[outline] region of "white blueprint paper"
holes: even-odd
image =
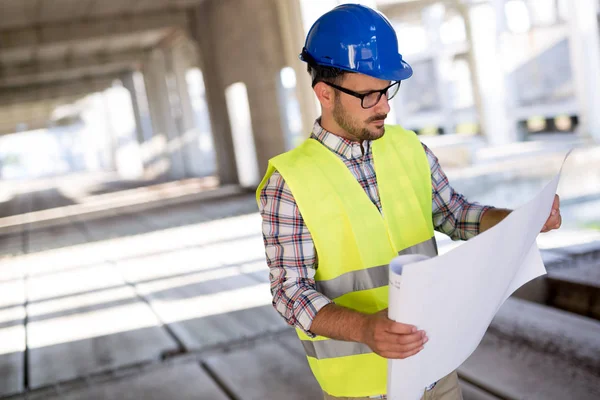
[[[475,350],[496,313],[505,300],[517,289],[530,280],[546,273],[536,242],[536,238],[549,215],[560,177],[560,172],[533,200],[514,211],[498,225],[445,254],[420,261],[414,259],[415,255],[404,255],[395,258],[390,265],[389,318],[396,321],[414,325],[426,332],[429,340],[418,354],[403,360],[388,360],[388,400],[419,400],[426,387],[458,368]]]

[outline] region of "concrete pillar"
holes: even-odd
[[[145,118],[149,118],[147,100],[145,97],[145,89],[143,95],[139,90],[140,82],[136,82],[134,78],[134,72],[129,72],[122,75],[121,80],[124,88],[128,90],[131,100],[132,109],[135,122],[135,134],[140,150],[140,155],[144,173],[147,171],[148,165],[145,148],[152,135],[152,130],[148,131],[149,126],[143,122]],[[143,87],[143,81],[141,83]]]
[[[126,179],[138,179],[143,177],[144,169],[137,136],[136,120],[135,113],[129,92],[124,86],[118,85],[113,85],[113,87],[105,90],[102,94],[105,105],[108,130],[110,138],[110,150],[112,154],[111,158],[115,169],[121,178]]]
[[[153,154],[152,141],[153,131],[146,89],[142,72],[138,71],[132,71],[123,74],[121,78],[124,88],[128,90],[130,96],[133,115],[135,123],[135,136],[138,146],[137,153],[140,160],[143,178],[154,178],[156,177],[152,167],[152,160]]]
[[[211,106],[211,117],[220,170],[223,161],[218,152],[231,154],[231,131],[230,124],[226,124],[227,115],[221,107],[226,104],[224,92],[238,83],[246,85],[251,117],[251,122],[259,174],[264,174],[269,159],[285,151],[285,137],[282,131],[282,119],[278,103],[278,81],[281,70],[286,66],[277,4],[279,0],[238,0],[236,1],[204,1],[195,9],[191,16],[191,32],[195,32],[194,37],[200,45],[200,58]],[[227,126],[226,135],[222,138],[223,126]]]
[[[438,3],[425,8],[422,13],[423,21],[430,39],[430,49],[433,56],[434,69],[437,77],[437,91],[440,99],[440,103],[442,118],[441,126],[446,134],[451,134],[455,132],[453,116],[453,111],[449,80],[449,75],[452,69],[452,63],[453,55],[444,51],[444,47],[440,33],[446,10],[444,4]]]
[[[101,94],[104,117],[106,121],[106,128],[105,132],[106,136],[106,142],[105,164],[108,169],[113,171],[117,170],[116,159],[117,146],[115,126],[116,122],[113,117],[111,113],[109,100],[107,96],[106,90],[101,93]]]
[[[571,62],[576,95],[579,107],[579,124],[578,131],[581,135],[593,138],[596,142],[600,142],[600,43],[598,19],[598,0],[578,0],[568,2],[569,18],[568,24],[569,28],[569,42]]]
[[[211,7],[216,6],[212,1],[207,1],[189,12],[190,32],[199,49],[198,64],[203,73],[208,106],[211,122],[216,159],[218,177],[221,184],[239,184],[231,130],[225,97],[225,86],[223,82],[222,72],[216,56],[218,37],[214,36],[214,23],[211,19],[210,11]],[[224,51],[227,55],[232,52]]]
[[[482,131],[491,145],[499,145],[511,143],[518,140],[516,125],[515,121],[511,118],[508,105],[505,74],[502,62],[501,45],[501,34],[503,30],[504,6],[504,0],[491,0],[491,3],[477,3],[468,6],[457,0],[457,6],[463,16],[467,33],[467,37],[471,47],[470,62],[474,85],[476,106]]]
[[[152,146],[152,161],[154,172],[170,179],[180,179],[185,177],[185,166],[182,151],[182,142],[179,136],[176,124],[171,111],[171,97],[167,83],[167,71],[164,51],[160,49],[154,49],[149,54],[144,66],[144,77],[146,85],[149,106],[153,129]]]
[[[174,79],[176,94],[178,98],[178,107],[176,120],[178,124],[179,133],[182,140],[183,146],[182,151],[184,155],[185,167],[188,175],[199,176],[205,168],[202,168],[202,155],[199,145],[199,136],[200,132],[196,124],[187,81],[186,76],[188,69],[196,67],[197,59],[193,46],[186,37],[179,37],[170,50],[171,69]]]
[[[296,77],[296,96],[300,110],[302,123],[302,130],[307,137],[310,135],[315,119],[319,116],[316,97],[312,89],[310,76],[307,72],[305,63],[299,60],[299,55],[304,45],[306,33],[303,26],[302,11],[300,0],[277,1],[277,7],[281,30],[285,63],[294,70]]]
[[[131,100],[131,104],[133,112],[135,123],[135,133],[138,143],[142,144],[144,141],[144,134],[142,124],[140,111],[140,107],[138,95],[136,91],[133,76],[133,72],[129,72],[122,75],[121,80],[124,88],[128,90]]]

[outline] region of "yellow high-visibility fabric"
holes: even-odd
[[[343,162],[331,151],[314,139],[308,139],[295,149],[271,159],[267,172],[257,190],[257,201],[264,186],[275,170],[281,174],[291,191],[313,239],[318,257],[318,265],[315,278],[317,283],[336,279],[345,274],[388,264],[400,251],[433,238],[431,176],[429,164],[422,145],[414,133],[399,126],[386,126],[385,136],[372,142],[372,148],[378,188],[382,206],[382,215]],[[319,358],[308,355],[308,362],[317,380],[325,392],[338,397],[362,397],[386,393],[387,361],[373,352],[364,354],[351,354]],[[337,304],[365,313],[374,313],[386,308],[388,303],[388,286],[382,286],[359,290],[344,286],[344,294],[332,300]],[[312,338],[297,329],[300,339],[306,343],[328,341],[324,346],[332,345],[328,354],[335,353],[334,341],[323,337]]]

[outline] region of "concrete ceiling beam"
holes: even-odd
[[[32,86],[12,89],[10,92],[0,95],[0,106],[17,104],[21,103],[62,98],[66,97],[79,96],[81,97],[94,92],[101,91],[111,86],[113,81],[119,77],[115,76],[96,77],[88,79],[74,80],[68,82],[45,85]]]
[[[172,28],[187,31],[187,13],[183,10],[168,10],[159,12],[153,12],[131,15],[126,15],[89,20],[79,20],[60,23],[49,23],[33,27],[5,30],[0,30],[0,51],[5,59],[19,59],[13,55],[20,54],[26,49],[48,47],[67,44],[74,44],[91,40],[113,37],[117,38],[124,35],[151,32],[163,29]]]
[[[73,58],[69,57],[62,59],[45,62],[32,62],[16,65],[0,66],[0,86],[5,88],[70,80],[77,79],[87,76],[114,74],[118,72],[138,67],[146,52],[140,51],[113,54],[97,54],[84,58]]]
[[[23,103],[15,105],[4,106],[0,107],[0,135],[14,133],[19,124],[26,124],[28,130],[38,129],[47,127],[53,112],[58,106],[76,101],[81,96],[74,96],[70,97],[65,97],[57,99]]]

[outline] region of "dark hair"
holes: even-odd
[[[318,83],[324,81],[335,84],[340,84],[344,74],[351,73],[353,72],[344,70],[334,67],[330,67],[318,65],[316,61],[308,52],[304,47],[301,54],[301,58],[307,63],[307,72],[311,75],[312,81],[312,88]]]
[[[311,75],[312,81],[312,87],[314,87],[317,83],[325,81],[331,83],[340,85],[344,75],[351,72],[337,68],[333,67],[326,67],[318,65],[311,66],[310,63],[307,67],[307,72]]]

